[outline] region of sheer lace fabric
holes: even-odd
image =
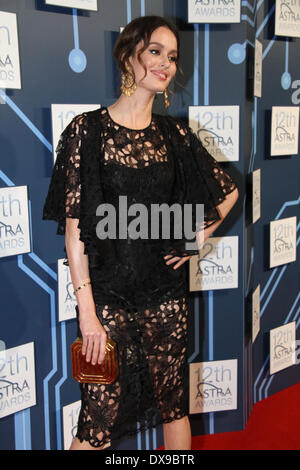
[[[153,114],[150,125],[140,130],[129,129],[112,120],[106,107],[76,116],[63,133],[57,148],[57,156],[42,218],[58,220],[58,234],[65,234],[65,218],[70,217],[78,219],[81,240],[89,257],[89,265],[97,316],[118,346],[120,365],[120,379],[110,386],[81,384],[82,407],[79,416],[77,438],[87,440],[93,447],[100,447],[109,441],[147,429],[162,423],[182,418],[188,414],[188,384],[186,351],[187,315],[186,295],[188,286],[186,264],[175,270],[162,259],[167,253],[182,256],[198,253],[185,250],[183,240],[145,239],[133,239],[129,233],[124,239],[100,240],[95,236],[98,219],[95,215],[98,205],[103,202],[113,204],[119,221],[119,195],[126,195],[128,204],[141,203],[150,210],[151,204],[196,202],[205,203],[205,227],[220,219],[216,207],[236,186],[232,179],[204,148],[188,126],[182,121]],[[135,216],[128,216],[128,225]]]
[[[188,414],[188,389],[187,348],[187,307],[184,298],[170,301],[153,308],[137,311],[122,307],[115,309],[107,305],[96,304],[97,315],[109,335],[117,342],[120,371],[119,378],[111,385],[81,384],[82,404],[78,422],[77,438],[87,441],[94,447],[100,447],[125,435],[134,436],[138,432],[150,429],[163,422],[167,423],[182,418]]]
[[[107,108],[103,108],[101,114],[104,129],[102,141],[102,151],[104,155],[104,164],[106,165],[112,162],[127,166],[133,168],[140,168],[147,167],[154,163],[167,161],[167,150],[163,137],[159,131],[155,122],[155,115],[153,115],[150,124],[145,129],[137,130],[129,129],[115,122],[111,119]]]

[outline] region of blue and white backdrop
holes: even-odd
[[[282,7],[282,1],[274,1],[158,0],[113,0],[72,0],[0,0],[0,117],[1,121],[0,194],[0,264],[1,276],[0,371],[0,449],[67,449],[75,433],[80,402],[79,387],[71,376],[70,347],[76,336],[74,313],[75,299],[72,293],[69,271],[62,263],[64,256],[64,239],[56,234],[56,222],[42,221],[42,210],[54,161],[54,150],[60,133],[75,114],[115,102],[120,93],[112,50],[120,29],[138,15],[157,14],[175,21],[180,30],[182,45],[183,86],[175,85],[169,113],[179,117],[185,117],[211,153],[228,168],[239,185],[240,199],[230,215],[189,265],[189,308],[190,418],[193,435],[217,433],[244,429],[254,404],[298,381],[299,367],[296,348],[299,336],[299,271],[297,267],[297,252],[299,245],[299,157],[298,150],[300,87],[299,44],[299,8],[296,2],[290,2],[295,14],[287,16]],[[163,444],[162,427],[113,443],[113,449],[155,449]],[[165,114],[163,97],[158,95],[154,103],[154,112]]]

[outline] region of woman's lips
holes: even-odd
[[[153,74],[159,78],[164,81],[166,81],[168,77],[168,75],[163,72],[153,71],[152,72]]]

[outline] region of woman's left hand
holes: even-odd
[[[169,265],[178,261],[174,267],[173,265],[173,269],[177,269],[179,267],[192,257],[193,256],[179,257],[174,257],[172,255],[168,255],[164,256],[164,258],[166,261],[167,259],[166,264]]]

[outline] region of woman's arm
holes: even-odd
[[[238,189],[236,188],[225,197],[224,201],[217,206],[218,211],[221,219],[211,225],[202,231],[198,232],[196,236],[198,248],[201,249],[201,248],[205,242],[221,224],[232,208],[236,202],[239,196]],[[179,267],[193,256],[179,257],[172,257],[172,255],[167,255],[163,258],[168,261],[165,263],[168,265],[178,261],[174,267],[173,265],[173,269],[177,269]]]
[[[221,224],[232,208],[235,204],[239,196],[238,190],[236,187],[231,193],[227,195],[224,201],[217,206],[217,209],[221,218],[220,220],[214,223],[208,227],[202,232],[198,232],[197,236],[197,240],[198,248],[200,249],[206,241]]]
[[[76,296],[79,312],[79,324],[83,340],[82,353],[86,355],[86,361],[89,362],[91,360],[93,364],[104,362],[105,349],[107,334],[96,315],[96,310],[91,285],[88,285],[76,292]],[[79,219],[73,218],[66,218],[66,223],[65,242],[71,277],[74,290],[86,281],[90,279],[88,259],[88,255],[84,254],[84,244],[79,238],[80,231],[77,227]]]

